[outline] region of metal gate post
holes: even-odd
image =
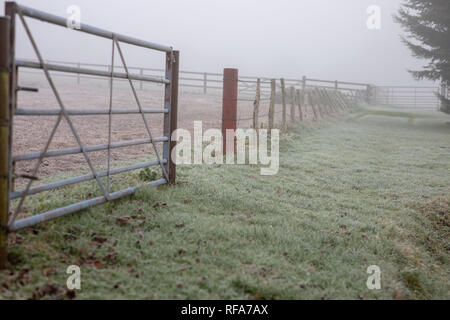
[[[6,267],[7,248],[7,228],[9,209],[9,151],[9,128],[10,114],[9,88],[10,44],[10,19],[7,17],[0,17],[0,104],[0,270]]]
[[[226,131],[231,129],[231,130],[235,131],[237,127],[237,109],[238,87],[238,69],[225,68],[223,75],[223,95],[222,118],[222,125],[223,147],[223,153],[225,156],[229,150],[230,153],[234,153],[234,143],[230,146],[229,144],[227,147]]]

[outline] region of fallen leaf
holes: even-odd
[[[130,219],[132,219],[128,216],[123,216],[125,217],[120,217],[116,218],[116,223],[120,225],[126,225],[130,223]]]
[[[32,277],[29,273],[29,270],[27,269],[23,269],[18,272],[17,280],[22,286],[26,284],[31,282],[32,281]]]
[[[75,299],[76,297],[76,292],[72,290],[68,290],[66,293],[67,298],[71,300]]]
[[[57,286],[53,284],[48,283],[40,287],[37,287],[31,298],[33,300],[37,300],[42,298],[46,296],[50,296],[55,295],[60,293],[61,289]]]
[[[103,262],[97,259],[98,260],[94,260],[93,263],[93,264],[97,269],[101,269],[103,266]]]
[[[105,260],[109,262],[116,260],[118,254],[116,253],[118,252],[115,252],[111,253],[105,256],[104,259]]]
[[[107,241],[108,239],[105,237],[99,236],[95,236],[94,238],[93,236],[93,241],[97,242],[101,244]]]
[[[43,273],[44,273],[44,275],[48,277],[49,276],[51,276],[57,274],[58,269],[55,267],[49,267],[45,269]]]
[[[162,203],[156,202],[153,206],[153,208],[163,207],[167,207],[167,203]]]

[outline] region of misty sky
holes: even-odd
[[[81,9],[82,22],[157,43],[170,45],[181,52],[181,70],[221,72],[224,67],[237,67],[241,75],[295,78],[300,78],[305,74],[308,78],[368,82],[380,85],[428,85],[429,83],[414,81],[406,69],[420,68],[427,62],[414,59],[400,41],[401,28],[392,19],[402,0],[145,0],[21,0],[21,4],[66,17],[66,10],[69,5],[78,5]],[[109,64],[111,57],[111,41],[28,19],[45,59],[101,63]],[[163,66],[162,54],[125,46],[128,65],[159,68]],[[382,8],[382,30],[367,30],[367,6],[376,4]],[[21,27],[18,32],[17,58],[36,58]],[[5,1],[0,1],[3,8]]]

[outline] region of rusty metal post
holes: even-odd
[[[234,145],[227,145],[226,132],[227,130],[231,130],[235,131],[237,127],[237,109],[238,87],[238,69],[226,68],[225,67],[223,75],[223,95],[222,118],[222,124],[223,146],[223,154],[226,156],[227,152],[234,153]]]
[[[0,17],[0,269],[6,268],[7,252],[7,228],[9,208],[9,181],[10,177],[9,173],[10,153],[9,135],[10,123],[10,79],[9,75],[10,69],[10,21],[9,17]]]

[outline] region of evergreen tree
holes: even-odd
[[[446,86],[450,86],[450,0],[405,0],[398,13],[394,18],[397,22],[401,24],[408,36],[402,38],[402,40],[411,51],[414,57],[428,60],[428,64],[424,66],[422,70],[410,71],[414,78],[419,80],[422,79],[437,80]],[[443,106],[442,111],[450,113],[450,102],[445,97],[440,96]]]

